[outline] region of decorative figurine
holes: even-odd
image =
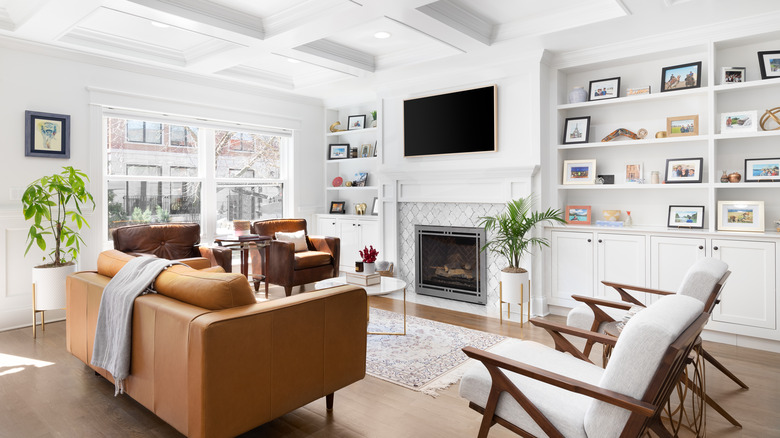
[[[601,140],[602,142],[606,142],[614,139],[620,136],[624,136],[635,140],[645,138],[647,134],[647,129],[641,128],[638,133],[634,133],[624,128],[619,128],[608,135]]]
[[[771,109],[765,111],[765,112],[760,119],[760,124],[761,128],[765,131],[776,130],[780,130],[780,117],[777,115],[780,114],[780,107],[776,107]],[[770,118],[778,125],[772,128],[767,128]]]

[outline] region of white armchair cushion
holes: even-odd
[[[620,336],[598,386],[639,399],[643,397],[668,347],[703,311],[704,304],[697,299],[681,295],[670,295],[662,298],[629,320]],[[629,411],[594,399],[584,418],[584,425],[587,435],[591,437],[618,437],[630,415]]]
[[[567,315],[567,320],[566,324],[569,326],[586,330],[590,330],[595,319],[594,313],[589,306],[583,303],[579,303],[576,307],[572,308]],[[614,319],[617,321],[621,321],[628,311],[605,306],[598,306]],[[602,323],[598,329],[599,332],[603,333],[603,326],[607,323]]]
[[[306,241],[305,232],[304,230],[300,230],[295,232],[275,232],[275,238],[280,241],[286,242],[290,242],[294,243],[295,247],[294,252],[306,251],[308,248]]]
[[[591,403],[592,398],[555,387],[517,374],[502,370],[510,379],[566,437],[585,437],[584,416]],[[532,341],[523,341],[512,339],[495,347],[491,352],[501,356],[595,385],[600,381],[604,369]],[[491,376],[482,363],[471,360],[460,384],[460,396],[485,408],[492,382]],[[539,438],[547,436],[514,399],[508,393],[502,393],[495,414]]]
[[[728,265],[720,260],[713,258],[704,258],[699,260],[687,271],[681,284],[677,292],[680,295],[690,296],[699,300],[703,303],[706,303],[714,287],[728,269]]]

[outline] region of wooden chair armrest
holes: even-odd
[[[536,367],[472,347],[465,347],[462,351],[469,357],[482,362],[487,368],[494,367],[503,369],[576,393],[588,396],[607,403],[620,407],[650,418],[655,413],[655,405],[609,390]]]
[[[609,335],[582,329],[538,318],[532,318],[529,322],[536,326],[543,328],[548,331],[570,335],[578,337],[614,347],[616,344],[617,338]]]
[[[628,310],[634,305],[630,304],[627,304],[624,302],[615,301],[602,299],[577,295],[572,295],[572,298],[577,301],[582,302],[586,304],[590,304],[608,307],[615,308],[623,310]]]
[[[677,293],[675,292],[665,291],[661,290],[642,287],[611,282],[606,281],[602,281],[602,284],[616,289],[618,288],[632,290],[639,292],[651,293],[659,295],[673,295]]]

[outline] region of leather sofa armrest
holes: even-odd
[[[199,270],[209,268],[212,266],[211,262],[208,258],[204,257],[191,257],[189,258],[179,259],[174,261],[180,262],[194,269]]]
[[[272,239],[269,251],[270,262],[269,260],[269,272],[267,276],[270,282],[276,284],[292,284],[294,275],[295,247],[294,243],[290,242],[284,242]]]
[[[320,236],[309,236],[310,240],[317,251],[326,252],[332,254],[333,259],[334,278],[339,276],[340,254],[340,240],[338,237]]]
[[[202,256],[213,260],[217,265],[222,267],[226,273],[232,272],[232,252],[231,248],[216,246],[212,247],[204,246],[198,246],[199,251]]]

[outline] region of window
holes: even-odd
[[[108,236],[113,228],[129,224],[175,222],[199,222],[206,238],[219,234],[232,233],[232,220],[254,220],[282,217],[286,189],[284,157],[289,137],[259,131],[235,130],[184,124],[170,124],[106,116],[106,175]],[[159,133],[160,146],[149,146],[149,139]]]
[[[128,142],[139,143],[162,144],[162,124],[150,122],[134,120],[126,120],[127,132],[126,138]]]

